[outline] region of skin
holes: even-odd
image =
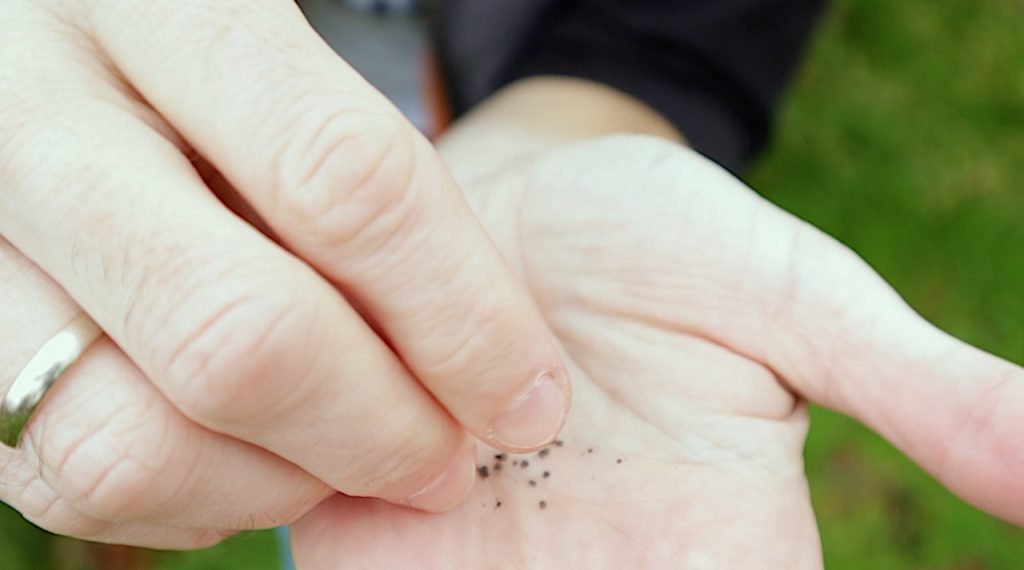
[[[674,142],[651,136],[600,136],[610,131],[663,132],[665,126],[649,109],[640,121],[597,127],[587,119],[549,131],[543,112],[515,100],[555,100],[568,89],[579,108],[638,104],[599,86],[548,78],[514,86],[458,126],[441,145],[483,223],[529,289],[570,364],[576,401],[561,440],[544,458],[531,454],[528,468],[508,466],[480,481],[462,507],[441,515],[425,515],[378,501],[335,496],[292,527],[297,567],[307,570],[334,568],[822,568],[821,550],[802,462],[808,399],[854,416],[889,439],[954,492],[975,505],[1017,524],[1024,524],[1024,449],[1018,436],[1024,411],[1024,370],[949,337],[920,318],[855,253],[769,203],[705,159]],[[473,160],[473,148],[492,148],[489,163]],[[494,450],[481,446],[478,458],[492,467]]]
[[[475,218],[436,152],[389,103],[321,41],[291,0],[41,1],[0,2],[0,283],[0,394],[37,350],[80,311],[88,313],[107,333],[52,390],[34,414],[17,449],[0,448],[0,499],[51,532],[102,541],[165,548],[204,547],[237,530],[269,527],[293,521],[332,492],[375,497],[427,511],[442,511],[462,501],[473,485],[473,436],[510,451],[534,450],[554,437],[564,420],[571,396],[561,356],[539,313]]]

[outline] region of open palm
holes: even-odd
[[[699,156],[674,145],[638,137],[617,137],[547,152],[467,182],[469,197],[486,228],[526,283],[565,352],[573,373],[574,406],[560,443],[537,455],[500,457],[482,446],[478,463],[488,469],[465,505],[444,515],[427,515],[378,501],[340,496],[327,501],[294,527],[295,549],[299,569],[342,568],[820,568],[821,553],[801,457],[808,424],[805,398],[851,414],[880,432],[966,500],[1020,525],[1024,518],[1024,445],[1024,370],[954,340],[922,321],[854,253],[768,203]]]

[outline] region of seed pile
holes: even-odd
[[[505,465],[509,463],[518,470],[528,470],[531,466],[531,461],[525,457],[513,458],[509,462],[509,453],[495,453],[493,457],[493,462],[477,467],[478,478],[485,480],[492,476],[497,476],[503,472]],[[534,466],[538,465],[552,454],[554,448],[561,448],[565,443],[561,440],[555,440],[550,447],[543,448],[534,454]],[[544,480],[553,478],[553,471],[549,468],[541,470],[540,477],[535,476],[525,479],[530,488],[544,488],[540,483]],[[544,499],[540,499],[537,504],[539,509],[546,509],[549,503]],[[594,453],[594,448],[589,447],[580,455],[583,456]],[[497,509],[501,507],[503,503],[501,499],[496,499],[493,508]],[[622,464],[625,459],[617,457],[616,464]]]
[[[493,462],[489,465],[482,465],[477,468],[477,475],[482,480],[488,479],[492,474],[496,476],[503,471],[509,457],[507,453],[498,453],[493,456]],[[511,465],[520,469],[525,470],[530,467],[530,461],[525,458],[511,460]],[[535,455],[537,459],[543,459],[548,457],[551,452],[551,447],[540,449]],[[538,483],[537,479],[531,478],[526,481],[530,487],[537,487]],[[544,470],[541,475],[543,479],[547,479],[551,477],[551,470]],[[561,440],[555,440],[552,445],[555,447],[562,447],[565,443]],[[538,504],[540,509],[545,509],[547,505],[546,500],[541,500]],[[494,509],[500,508],[503,504],[501,500],[497,499],[494,504]]]

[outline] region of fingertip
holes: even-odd
[[[565,423],[571,403],[571,389],[567,373],[560,367],[542,372],[496,416],[486,434],[486,439],[489,444],[511,452],[527,452],[540,448],[555,439]]]

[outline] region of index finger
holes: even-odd
[[[501,448],[531,450],[555,438],[569,406],[569,385],[560,357],[541,316],[472,215],[453,180],[429,145],[384,98],[332,52],[307,24],[293,1],[230,0],[221,2],[97,2],[94,17],[97,38],[136,87],[208,159],[217,166],[287,244],[368,311],[417,378],[468,428]]]

